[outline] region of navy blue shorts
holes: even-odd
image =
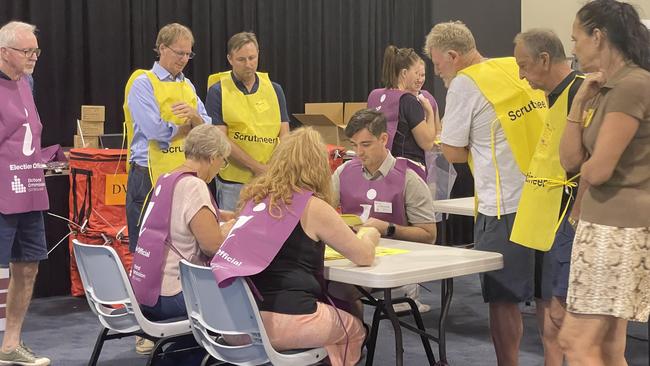
[[[32,211],[27,213],[9,214],[7,215],[0,213],[0,267],[8,267],[10,262],[33,262],[47,259],[47,246],[45,236],[44,221],[42,211]]]
[[[503,255],[504,266],[501,270],[486,272],[480,275],[483,298],[486,303],[501,302],[517,303],[532,300],[534,295],[535,251],[531,249],[512,242],[509,239],[516,213],[501,215],[501,220],[494,216],[486,216],[479,213],[474,226],[475,249],[485,251],[496,252]]]
[[[571,255],[573,242],[575,235],[575,229],[569,223],[566,216],[557,231],[556,236],[548,257],[552,262],[552,294],[557,297],[566,298],[567,294],[570,268]]]

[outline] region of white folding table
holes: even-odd
[[[468,197],[440,200],[436,200],[433,202],[434,206],[434,212],[438,213],[442,213],[441,232],[440,231],[441,242],[443,245],[447,245],[447,230],[446,226],[448,214],[453,214],[465,216],[474,216],[474,209],[475,205],[473,195],[472,197]]]
[[[325,261],[324,275],[327,280],[384,290],[384,301],[379,300],[380,309],[390,320],[395,331],[396,365],[401,366],[403,362],[403,351],[401,326],[418,333],[423,337],[436,341],[439,346],[439,364],[445,365],[447,361],[446,357],[445,324],[453,293],[453,278],[466,275],[501,269],[503,265],[502,254],[496,253],[386,239],[381,239],[379,245],[385,247],[407,249],[407,253],[377,257],[372,266],[360,267],[345,259]],[[390,289],[410,284],[433,281],[442,280],[442,296],[437,338],[422,332],[416,328],[399,320],[393,309]],[[367,356],[367,365],[372,363],[374,347]],[[427,354],[433,365],[430,345]],[[416,307],[416,321],[419,314]],[[425,351],[429,344],[426,340]]]

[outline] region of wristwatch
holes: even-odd
[[[386,237],[391,238],[395,235],[396,228],[394,224],[390,222],[389,221],[388,226],[386,232]]]

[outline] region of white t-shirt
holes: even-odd
[[[462,74],[455,77],[451,82],[447,93],[441,140],[444,144],[456,147],[462,147],[469,146],[474,163],[473,170],[476,191],[478,195],[478,212],[488,216],[497,216],[496,185],[496,177],[491,148],[491,123],[497,119],[495,111],[473,80],[467,76]],[[495,152],[500,178],[500,214],[507,214],[516,212],[525,177],[520,170],[517,165],[500,124],[496,122],[494,127],[495,131]]]

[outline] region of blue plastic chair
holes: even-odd
[[[180,264],[181,282],[191,327],[196,341],[205,348],[212,357],[236,365],[258,365],[270,362],[274,365],[297,366],[317,364],[326,357],[327,353],[324,348],[283,352],[276,351],[271,345],[263,325],[255,299],[246,281],[242,278],[238,278],[229,286],[225,288],[219,288],[210,268],[202,266],[195,265],[183,260]],[[220,335],[241,335],[248,334],[253,342],[240,346],[231,346],[226,343]]]

